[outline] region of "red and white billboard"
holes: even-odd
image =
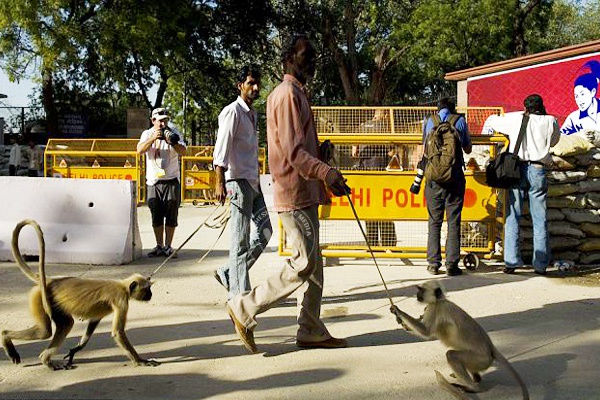
[[[536,93],[542,96],[547,112],[557,117],[561,130],[563,134],[570,134],[583,130],[592,129],[600,131],[600,118],[598,86],[600,82],[600,53],[590,53],[585,55],[549,62],[471,78],[467,79],[467,86],[469,106],[476,107],[501,106],[508,112],[523,110],[523,101],[528,95]]]

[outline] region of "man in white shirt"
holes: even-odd
[[[509,151],[514,152],[524,115],[529,115],[527,126],[518,154],[522,161],[521,170],[521,181],[519,186],[508,189],[508,203],[505,221],[504,250],[505,273],[513,274],[518,267],[522,267],[524,263],[520,255],[519,240],[519,222],[521,218],[523,209],[523,200],[527,192],[529,200],[529,207],[532,218],[534,239],[534,252],[532,261],[534,272],[540,275],[546,275],[546,269],[551,259],[546,214],[546,201],[548,188],[545,171],[545,165],[550,159],[550,147],[554,146],[560,140],[560,131],[556,120],[552,115],[547,115],[541,96],[534,94],[527,97],[524,101],[525,111],[490,117],[487,122],[493,130],[509,136]]]
[[[218,118],[219,128],[213,155],[213,162],[216,172],[216,198],[223,204],[228,195],[230,199],[231,221],[231,234],[229,260],[226,265],[214,271],[214,278],[228,290],[228,298],[250,290],[249,270],[267,245],[272,233],[272,228],[259,181],[257,118],[256,112],[252,107],[253,102],[259,96],[260,84],[260,72],[251,66],[244,66],[237,77],[238,98],[223,109]],[[251,231],[251,223],[256,228]]]
[[[22,154],[20,146],[15,136],[11,136],[10,140],[11,144],[9,159],[9,176],[16,176],[19,169],[21,165],[22,159]]]
[[[169,256],[174,252],[171,246],[176,226],[178,222],[178,210],[180,203],[180,170],[178,157],[185,154],[186,146],[181,135],[174,126],[168,124],[169,120],[168,111],[164,108],[157,108],[152,111],[151,119],[153,127],[142,133],[137,148],[137,152],[146,156],[147,203],[152,215],[152,224],[156,241],[156,247],[148,253],[149,257]]]

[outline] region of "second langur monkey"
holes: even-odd
[[[20,363],[20,357],[11,340],[36,340],[49,338],[52,334],[52,320],[56,326],[56,330],[49,346],[39,356],[43,364],[53,370],[72,368],[74,355],[86,346],[101,319],[110,313],[114,313],[112,328],[112,335],[116,342],[120,346],[135,365],[156,366],[159,362],[140,358],[138,354],[127,338],[125,330],[129,299],[148,301],[152,298],[151,281],[136,273],[121,281],[113,280],[87,279],[72,277],[60,277],[46,278],[45,269],[45,245],[42,230],[34,220],[25,220],[18,223],[13,232],[12,241],[12,253],[19,267],[26,276],[37,285],[31,290],[29,299],[30,311],[36,325],[21,331],[9,331],[4,329],[1,333],[2,345],[8,357],[16,364]],[[39,246],[39,274],[34,273],[22,257],[18,244],[19,233],[25,225],[30,225],[36,230]],[[86,332],[77,346],[71,349],[65,358],[69,360],[64,364],[55,363],[50,359],[58,349],[73,326],[74,321],[73,317],[89,320]]]
[[[435,371],[438,382],[442,387],[459,399],[467,398],[465,392],[459,388],[472,392],[479,392],[480,373],[488,369],[495,360],[508,369],[521,387],[523,399],[528,400],[529,394],[524,382],[505,357],[498,351],[485,331],[476,321],[457,305],[446,299],[442,288],[437,281],[429,281],[418,287],[417,300],[427,305],[422,316],[418,319],[413,318],[394,305],[390,308],[391,312],[396,315],[397,321],[407,330],[425,339],[438,339],[450,349],[446,354],[448,363],[454,372],[458,384],[451,385],[439,371]]]

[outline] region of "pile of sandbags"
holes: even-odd
[[[553,261],[568,261],[574,264],[600,264],[600,148],[600,131],[587,131],[582,133],[561,136],[559,143],[551,149],[552,155],[552,164],[547,169],[548,189],[547,208],[548,227]],[[532,238],[530,219],[526,218],[523,233],[523,239]],[[533,252],[532,240],[524,240],[522,249],[525,254]]]

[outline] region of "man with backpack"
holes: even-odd
[[[442,262],[440,239],[442,223],[446,212],[448,230],[445,249],[446,253],[445,265],[447,276],[461,275],[462,271],[458,266],[460,258],[460,246],[461,214],[464,200],[465,188],[463,149],[468,155],[472,149],[471,139],[464,117],[456,113],[454,102],[445,97],[439,101],[437,113],[428,118],[424,126],[424,156],[427,160],[425,171],[425,195],[428,212],[428,239],[427,250],[428,272],[435,275],[439,273]]]

